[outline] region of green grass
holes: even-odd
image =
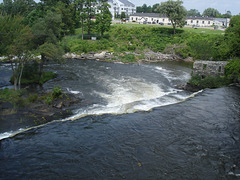
[[[76,29],[76,35],[71,36],[67,36],[63,39],[69,47],[70,52],[74,52],[78,54],[92,52],[103,51],[103,50],[116,53],[118,55],[127,52],[134,52],[141,53],[145,51],[143,50],[149,49],[155,52],[174,53],[182,57],[183,58],[192,57],[196,60],[197,59],[208,60],[210,59],[219,60],[224,52],[222,51],[225,49],[224,36],[222,35],[224,31],[210,29],[200,28],[195,29],[190,27],[178,28],[176,30],[176,35],[173,35],[173,30],[172,26],[152,25],[148,24],[126,23],[121,24],[113,24],[109,32],[105,33],[105,36],[94,41],[84,39],[83,41],[81,36],[82,28]],[[127,56],[125,57],[119,57],[124,62],[133,62],[137,61],[140,57],[135,57]]]
[[[185,32],[196,33],[215,34],[224,34],[224,31],[220,30],[209,29],[205,28],[198,27],[197,29],[190,27],[185,27],[181,28],[175,28],[179,30],[184,30]],[[122,27],[132,28],[133,27],[147,27],[145,28],[152,27],[156,27],[161,28],[172,29],[172,26],[163,25],[153,24],[145,24],[129,23],[124,23],[122,24],[113,24],[113,26]]]

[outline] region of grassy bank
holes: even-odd
[[[224,40],[223,31],[217,31],[209,29],[205,29],[184,28],[178,28],[176,31],[176,35],[173,35],[173,31],[171,27],[167,26],[153,25],[129,24],[116,24],[112,26],[110,31],[102,37],[93,34],[93,36],[97,37],[97,40],[87,40],[87,36],[83,41],[81,34],[81,29],[76,29],[76,35],[67,36],[63,39],[62,43],[66,50],[79,54],[84,53],[100,51],[104,50],[118,54],[125,52],[135,52],[144,56],[144,50],[149,49],[155,52],[161,52],[169,54],[177,54],[183,58],[192,57],[195,59],[214,60],[224,59],[224,56],[223,56],[225,48]]]

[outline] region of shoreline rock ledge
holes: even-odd
[[[193,59],[190,57],[184,59],[177,55],[173,54],[166,54],[159,52],[155,52],[148,50],[150,51],[144,52],[144,59],[140,59],[137,61],[144,62],[153,62],[172,61],[178,61],[193,62]],[[90,52],[87,54],[83,53],[80,55],[79,55],[75,53],[68,53],[64,55],[63,54],[63,58],[68,59],[87,59],[102,60],[111,59],[115,58],[114,59],[118,58],[118,56],[112,55],[114,54],[106,51],[101,51],[99,52]],[[125,52],[120,54],[120,55],[129,54],[134,54],[135,56],[139,56],[142,54],[131,52]],[[114,61],[116,61],[115,59]]]

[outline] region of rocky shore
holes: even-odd
[[[140,59],[139,58],[138,63],[147,62],[154,62],[173,61],[178,61],[193,62],[193,60],[191,57],[184,59],[183,60],[180,56],[173,54],[164,54],[160,52],[154,52],[150,50],[148,50],[144,52],[144,59]],[[111,61],[115,62],[116,61],[120,61],[120,60],[117,55],[116,55],[113,53],[105,51],[100,51],[102,52],[95,52],[83,53],[80,55],[79,55],[75,53],[68,53],[63,56],[66,59],[89,59],[107,61]],[[118,54],[121,56],[125,54],[133,54],[136,56],[140,56],[141,54],[133,52],[126,52]]]

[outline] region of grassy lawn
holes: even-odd
[[[184,27],[182,28],[176,28],[179,29],[183,29],[185,32],[198,33],[215,34],[223,34],[224,32],[225,31],[219,30],[210,29],[198,27],[199,28],[195,29],[191,27]],[[155,24],[142,24],[132,23],[128,23],[118,24],[114,23],[113,26],[119,26],[131,28],[134,27],[157,27],[164,28],[162,27],[172,29],[172,26],[161,25]]]

